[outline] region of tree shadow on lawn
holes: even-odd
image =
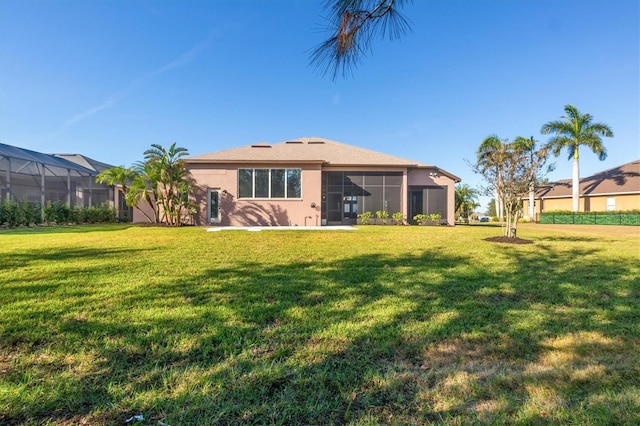
[[[116,423],[140,411],[148,418],[174,424],[220,423],[273,424],[341,424],[355,422],[393,423],[518,421],[523,422],[561,421],[568,410],[573,419],[619,419],[625,409],[606,399],[601,404],[589,405],[590,398],[605,392],[624,391],[623,384],[640,380],[636,366],[639,360],[637,316],[640,300],[634,267],[621,261],[604,261],[593,267],[575,260],[597,258],[598,248],[561,250],[545,245],[537,250],[515,250],[510,247],[495,247],[496,253],[512,257],[508,267],[495,269],[462,256],[444,255],[434,250],[415,255],[369,255],[324,262],[301,261],[285,265],[246,262],[152,285],[143,292],[129,291],[118,304],[132,315],[127,323],[106,315],[58,324],[66,339],[60,350],[78,351],[71,342],[82,341],[81,349],[95,355],[90,369],[63,380],[65,390],[54,393],[45,403],[32,401],[24,411],[13,410],[0,419],[6,423],[88,420],[93,423]],[[576,366],[594,368],[592,376],[573,376]],[[613,359],[627,359],[619,368]]]
[[[111,223],[107,224],[88,224],[66,225],[50,225],[26,226],[14,228],[0,229],[0,235],[18,235],[31,234],[35,235],[65,233],[82,233],[116,231],[121,231],[139,225],[135,225],[131,223]]]

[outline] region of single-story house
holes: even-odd
[[[640,209],[640,159],[580,179],[580,210],[585,212]],[[540,212],[562,210],[572,210],[572,179],[565,179],[536,187],[534,200],[535,214],[538,219]],[[529,201],[526,195],[523,199],[523,212],[529,212]]]
[[[359,213],[385,211],[390,215],[401,211],[410,222],[416,214],[438,213],[449,224],[454,225],[454,185],[460,178],[438,167],[318,137],[305,137],[278,143],[259,143],[202,155],[191,156],[184,160],[197,185],[197,190],[192,196],[199,209],[194,220],[197,225],[245,226],[250,225],[297,226],[355,224]]]

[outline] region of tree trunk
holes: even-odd
[[[535,209],[534,202],[535,202],[534,198],[535,192],[534,184],[533,181],[530,185],[529,196],[529,213],[528,211],[529,217],[529,221],[535,221]]]
[[[579,174],[579,163],[578,148],[576,147],[573,159],[573,164],[572,187],[572,196],[573,212],[579,212],[579,185],[580,181]]]

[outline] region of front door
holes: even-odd
[[[209,223],[216,224],[220,222],[220,190],[216,189],[209,190],[208,203],[208,215]]]

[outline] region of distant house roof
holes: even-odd
[[[113,167],[113,166],[96,160],[85,156],[81,154],[53,154],[53,156],[67,160],[86,168],[87,168],[99,173],[105,170]]]
[[[459,182],[460,178],[431,165],[382,153],[375,151],[318,137],[303,137],[292,140],[273,144],[263,143],[253,144],[207,154],[188,157],[185,161],[189,163],[266,163],[270,162],[291,163],[318,163],[330,166],[361,166],[423,168],[435,168]]]
[[[0,158],[13,158],[35,164],[43,164],[46,166],[56,167],[84,175],[96,175],[96,170],[82,165],[64,158],[49,154],[43,154],[43,153],[0,143]],[[22,169],[23,173],[29,173],[28,167]]]
[[[640,159],[595,174],[591,176],[580,179],[580,196],[589,196],[613,194],[628,193],[640,193]],[[538,187],[536,191],[536,198],[558,198],[571,197],[572,183],[572,179],[565,179]]]

